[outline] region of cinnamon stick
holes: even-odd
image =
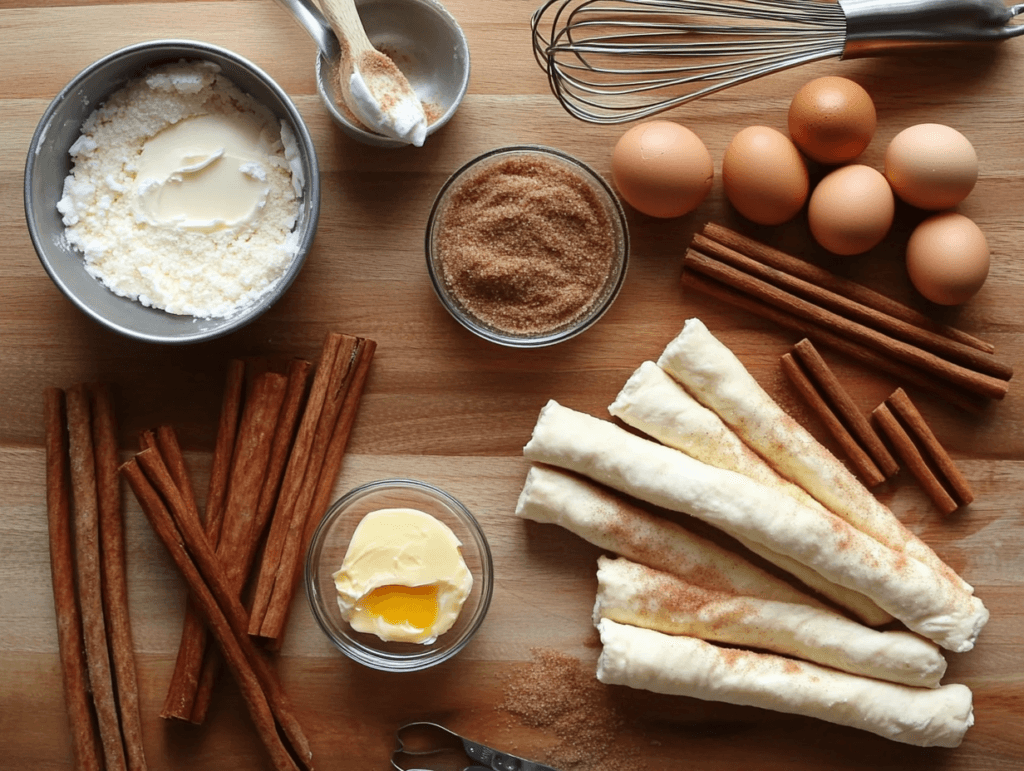
[[[248,638],[235,632],[220,602],[224,598],[215,596],[206,577],[202,574],[186,544],[179,526],[188,521],[188,510],[177,500],[178,521],[173,518],[167,505],[140,466],[138,456],[121,466],[121,473],[126,477],[155,533],[164,544],[186,583],[195,602],[195,606],[218,643],[243,695],[248,711],[275,768],[281,771],[298,771],[300,761],[307,769],[310,756],[308,752],[295,756],[283,742],[269,697],[252,664],[259,652],[253,650],[247,651]],[[194,522],[195,531],[205,538],[198,522]],[[154,453],[152,447],[139,454]]]
[[[246,555],[254,550],[262,531],[256,532],[254,522],[259,496],[269,460],[274,431],[287,383],[285,376],[267,370],[256,377],[249,397],[245,403],[235,440],[235,445],[216,553],[236,593],[240,595],[247,573]],[[190,659],[182,661],[182,685],[191,689],[182,702],[183,707],[192,704],[186,719],[195,724],[201,724],[205,719],[219,663],[216,650],[207,644],[207,638],[201,635],[201,645],[188,645]]]
[[[212,543],[216,543],[219,537],[223,513],[224,500],[227,494],[228,480],[241,411],[245,378],[245,363],[236,359],[229,362],[210,473],[208,494],[206,502],[204,528]]]
[[[199,522],[191,517],[188,508],[181,503],[180,495],[174,485],[158,452],[146,449],[135,456],[136,469],[144,470],[143,478],[163,503],[188,555],[194,563],[202,583],[212,596],[214,603],[225,623],[218,629],[218,618],[207,618],[208,626],[216,638],[221,632],[233,640],[233,647],[239,648],[283,733],[290,743],[295,756],[301,763],[308,764],[311,754],[307,740],[292,711],[291,706],[266,658],[254,645],[247,634],[248,617],[213,546],[209,543]],[[121,468],[128,475],[134,489],[139,480],[134,470]],[[221,648],[226,660],[231,653],[222,644]],[[189,582],[190,589],[196,588]]]
[[[811,323],[814,329],[826,329],[882,353],[887,354],[933,377],[938,377],[959,388],[990,399],[1002,399],[1008,390],[1008,383],[1004,380],[960,366],[920,348],[850,320],[690,248],[684,259],[684,267],[706,275]]]
[[[108,385],[98,384],[90,387],[93,416],[92,422],[101,544],[101,569],[104,610],[116,691],[116,697],[127,766],[130,771],[143,771],[147,768],[142,735],[138,686],[132,633],[129,615],[124,527],[121,498],[116,422],[112,397]]]
[[[75,559],[79,600],[89,683],[95,706],[105,764],[108,771],[126,769],[126,764],[120,722],[117,710],[103,607],[100,549],[99,517],[89,395],[84,384],[77,384],[67,391],[67,413],[72,494],[75,516]]]
[[[913,440],[883,402],[874,409],[873,414],[908,469],[943,514],[949,514],[957,509],[958,505],[944,488],[916,447]]]
[[[85,771],[101,771],[103,767],[102,751],[90,697],[82,624],[75,592],[75,583],[68,467],[68,451],[64,411],[64,392],[56,387],[44,390],[44,416],[46,451],[47,512],[52,584],[64,694],[69,720],[75,768]]]
[[[259,636],[274,641],[274,647],[279,647],[302,566],[302,557],[306,550],[311,532],[310,527],[321,519],[326,511],[341,465],[376,348],[376,341],[360,338],[356,342],[354,352],[342,378],[340,389],[342,395],[341,404],[330,432],[329,441],[309,505],[305,505],[296,509],[279,565],[271,599],[259,630]]]
[[[305,394],[311,364],[306,360],[296,359],[289,362],[287,369],[287,383],[274,430],[270,453],[250,534],[242,543],[238,561],[242,582],[249,575],[263,534],[276,501],[281,480],[294,438],[296,424]],[[195,691],[190,721],[197,724],[204,721],[211,700],[218,667],[216,656],[207,655],[204,661],[198,684]]]
[[[332,375],[344,341],[346,351],[351,351],[352,338],[338,333],[329,333],[324,341],[314,377],[280,488],[261,562],[252,603],[250,622],[250,633],[257,634],[269,604],[278,567],[292,517],[303,487],[311,460],[316,432],[327,397]]]
[[[980,413],[987,402],[982,398],[927,375],[918,369],[883,355],[874,350],[829,331],[715,280],[688,271],[683,274],[682,283],[712,297],[774,322],[779,326],[809,337],[869,367],[896,377],[903,381],[933,393],[944,401],[971,413]]]
[[[702,232],[706,238],[829,292],[836,296],[843,297],[874,310],[885,316],[989,354],[993,353],[995,348],[992,344],[952,326],[936,323],[925,315],[855,281],[838,276],[825,269],[807,262],[715,223],[707,223]]]
[[[886,401],[888,405],[902,421],[923,451],[935,465],[944,481],[949,486],[952,496],[960,506],[964,506],[974,501],[974,495],[968,482],[933,432],[917,408],[903,389],[897,389]]]
[[[846,456],[854,466],[867,487],[874,487],[885,481],[885,476],[820,394],[815,385],[791,354],[787,353],[780,358],[784,372],[807,403],[823,422]]]
[[[805,338],[794,345],[794,352],[815,384],[825,395],[826,399],[839,414],[840,418],[886,479],[895,475],[899,469],[899,465],[865,416],[857,407],[850,395],[816,349],[811,341]]]

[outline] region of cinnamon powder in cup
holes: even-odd
[[[613,219],[615,211],[603,197],[604,192],[573,163],[547,153],[526,151],[499,155],[471,169],[449,189],[446,202],[436,212],[433,247],[436,254],[438,279],[457,305],[484,325],[513,336],[542,335],[569,327],[592,311],[609,293],[609,278],[617,265],[622,238]]]

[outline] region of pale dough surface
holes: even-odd
[[[675,635],[684,635],[709,641],[766,650],[799,658],[851,673],[917,687],[938,687],[948,664],[936,644],[906,631],[878,631],[848,619],[830,610],[712,590],[693,585],[678,577],[622,558],[612,559],[601,556],[598,561],[598,589],[594,611],[595,625],[603,618]]]
[[[989,615],[981,601],[959,589],[930,567],[884,545],[832,513],[812,510],[742,475],[705,464],[673,449],[633,434],[613,424],[567,408],[552,400],[542,409],[524,454],[529,460],[566,468],[657,506],[687,513],[715,526],[757,542],[806,564],[831,581],[864,594],[912,630],[955,652],[970,650]]]
[[[837,724],[859,728],[896,741],[919,746],[958,747],[973,721],[972,692],[960,683],[931,688],[916,688],[853,675],[781,656],[720,647],[694,638],[669,635],[604,619],[598,625],[603,647],[596,674],[601,682],[669,694],[757,707],[817,718]]]
[[[688,390],[696,399],[719,415],[748,445],[768,460],[780,474],[801,486],[831,511],[888,546],[929,565],[969,592],[972,588],[940,559],[931,548],[909,531],[856,477],[850,470],[775,402],[754,379],[730,349],[718,340],[698,318],[688,319],[678,336],[667,345],[657,363]]]
[[[810,508],[824,510],[821,504],[801,488],[780,476],[763,458],[748,447],[714,412],[697,402],[679,383],[652,361],[643,363],[627,381],[609,408],[610,414],[659,441],[707,464],[739,473],[790,496]],[[746,547],[795,576],[806,585],[846,609],[871,626],[881,626],[893,618],[864,595],[828,581],[815,571],[797,561],[774,552],[761,544],[741,539]]]
[[[517,516],[539,522],[557,524],[599,547],[642,563],[685,578],[691,583],[717,590],[822,607],[821,603],[721,546],[688,530],[680,525],[650,513],[586,479],[549,466],[533,466],[529,472],[517,504]]]

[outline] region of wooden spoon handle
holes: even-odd
[[[342,53],[354,60],[364,51],[374,49],[366,34],[355,6],[354,0],[320,0],[323,13],[329,24],[334,31],[342,47]]]

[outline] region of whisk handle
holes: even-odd
[[[1024,34],[1024,24],[1010,24],[1014,18],[1024,12],[1024,5],[1006,7],[1001,0],[838,0],[846,18],[845,45],[842,58],[858,58],[892,52],[899,49],[929,47],[942,44],[996,42]]]

